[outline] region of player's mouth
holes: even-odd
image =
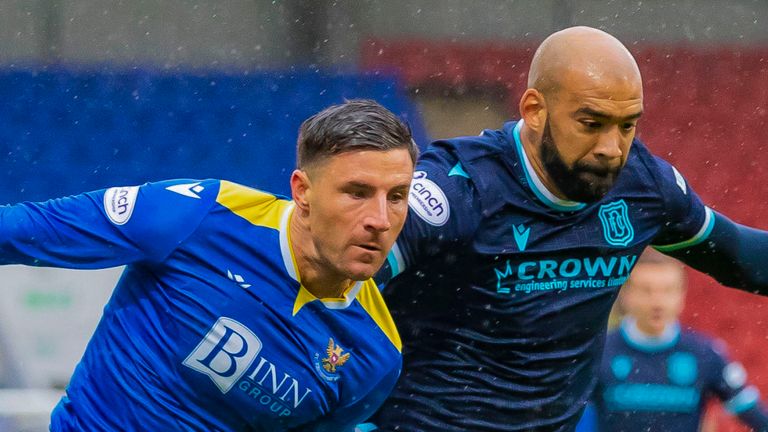
[[[366,250],[370,252],[381,252],[382,250],[381,246],[375,243],[364,243],[355,245],[362,249]]]

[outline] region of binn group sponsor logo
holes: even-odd
[[[227,394],[235,388],[242,392],[280,417],[290,416],[306,399],[312,390],[304,386],[295,378],[262,355],[263,344],[259,337],[244,325],[231,318],[221,317],[197,346],[182,363],[186,366],[209,377],[223,394]]]
[[[409,206],[419,217],[431,225],[436,226],[442,226],[448,221],[450,214],[450,208],[448,200],[445,194],[439,186],[431,180],[427,179],[427,173],[423,171],[417,171],[414,174],[409,195]]]
[[[132,215],[139,189],[138,185],[129,187],[114,187],[106,190],[104,196],[104,208],[107,215],[112,222],[116,225],[123,225],[128,222]]]

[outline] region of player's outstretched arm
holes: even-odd
[[[725,351],[725,345],[720,342],[713,344],[710,358],[714,365],[713,370],[717,372],[712,376],[709,388],[722,402],[725,410],[734,415],[738,416],[741,421],[757,432],[768,432],[768,412],[761,400],[759,390],[754,386],[749,384],[747,380],[747,374],[743,366],[738,362],[731,361]]]
[[[661,252],[676,258],[699,271],[709,274],[722,284],[768,296],[768,268],[764,264],[768,259],[768,232],[754,229],[735,223],[724,216],[706,207],[678,170],[662,159],[655,157],[648,164],[649,170],[658,183],[660,195],[664,198],[666,219],[653,242],[653,247]]]
[[[672,251],[662,251],[711,276],[723,284],[732,287],[739,288],[763,295],[768,295],[768,236],[768,232],[751,228],[735,223],[722,214],[714,212],[714,223],[711,232],[705,241],[689,247]]]
[[[163,259],[198,223],[194,215],[206,213],[194,210],[206,204],[202,198],[194,199],[168,189],[180,182],[160,182],[142,186],[113,188],[37,203],[24,203],[8,206],[0,206],[0,264],[24,264],[28,265],[86,269],[113,267],[139,261],[157,261]]]

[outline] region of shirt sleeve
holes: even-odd
[[[711,360],[714,364],[714,376],[712,377],[711,390],[721,400],[726,411],[738,416],[742,421],[757,431],[768,431],[768,414],[760,400],[760,395],[758,389],[747,382],[747,375],[743,366],[738,362],[730,360],[725,352],[724,344],[716,341],[711,348]]]
[[[654,248],[665,253],[687,248],[705,241],[711,232],[715,221],[713,212],[704,204],[679,171],[667,162],[654,156],[654,165],[655,177],[660,189],[660,193],[665,200],[664,223],[662,229],[653,241]]]
[[[424,154],[417,165],[409,193],[409,213],[403,229],[391,251],[385,264],[375,278],[380,287],[397,275],[431,257],[446,253],[452,249],[445,246],[468,244],[478,223],[477,196],[473,183],[457,159],[444,151],[432,151]]]
[[[324,432],[353,432],[357,430],[356,426],[366,420],[374,414],[390,394],[400,374],[401,366],[399,361],[372,389],[368,394],[348,405],[337,409],[328,416],[299,429],[303,431]],[[368,424],[370,426],[360,425],[360,430],[375,430]]]
[[[695,269],[710,275],[722,284],[768,296],[768,273],[765,269],[765,261],[768,257],[768,232],[747,227],[733,222],[726,217],[706,207],[677,170],[666,162],[654,157],[651,170],[659,186],[661,195],[665,201],[664,216],[661,230],[653,240],[652,244],[655,249],[678,259]]]
[[[27,202],[9,206],[0,206],[0,264],[20,264],[83,269],[106,268],[142,261],[161,261],[194,231],[215,200],[219,182],[214,180],[204,181],[177,180],[126,187],[118,187],[37,203]]]

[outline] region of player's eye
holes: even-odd
[[[627,132],[632,131],[634,128],[635,130],[636,125],[635,123],[625,123],[622,125],[622,129]]]
[[[588,129],[595,130],[599,129],[604,125],[600,122],[599,122],[591,120],[582,120],[581,123]]]
[[[364,199],[368,197],[370,193],[364,188],[352,186],[342,188],[342,192],[354,199]]]
[[[401,193],[397,192],[399,193],[394,193],[390,194],[389,199],[390,202],[395,203],[399,203],[405,200],[405,194]]]

